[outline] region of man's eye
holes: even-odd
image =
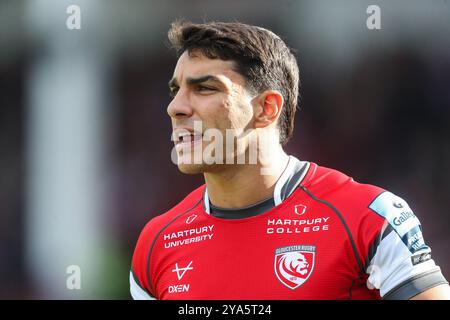
[[[211,87],[203,86],[197,86],[197,91],[201,92],[210,91],[216,91],[216,89]]]
[[[172,98],[174,98],[176,95],[178,91],[178,88],[171,88],[169,91],[169,96]]]

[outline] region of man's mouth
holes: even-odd
[[[202,141],[203,135],[202,133],[198,132],[194,132],[193,130],[189,129],[177,129],[173,131],[173,135],[172,137],[174,142],[177,147],[181,147],[184,148],[188,146],[192,146]]]

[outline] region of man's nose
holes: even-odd
[[[170,117],[175,119],[188,118],[192,116],[193,112],[193,110],[189,102],[183,94],[183,93],[179,91],[172,100],[169,104],[167,108],[167,112]]]

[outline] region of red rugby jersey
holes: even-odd
[[[378,187],[359,183],[340,172],[309,162],[301,181],[290,195],[270,210],[255,216],[241,219],[223,219],[208,214],[208,202],[205,185],[199,187],[169,211],[152,219],[144,228],[138,240],[133,257],[130,275],[130,290],[134,299],[377,299],[383,298],[407,299],[429,288],[446,282],[439,268],[431,258],[430,249],[423,241],[420,223],[407,204],[400,198]]]

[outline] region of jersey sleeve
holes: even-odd
[[[151,247],[156,236],[154,231],[154,227],[156,219],[152,219],[143,229],[137,241],[135,249],[133,254],[129,278],[130,286],[130,294],[134,300],[155,300],[157,296],[152,287],[148,273],[149,272],[148,267],[149,258]]]
[[[378,289],[382,299],[403,300],[409,299],[426,290],[438,285],[448,283],[442,274],[440,269],[431,257],[431,249],[425,243],[420,222],[406,202],[401,198],[389,192],[385,191],[378,195],[369,206],[372,211],[384,218],[384,224],[373,243],[369,253],[369,263],[366,268],[366,272],[369,276],[367,282],[368,289]]]

